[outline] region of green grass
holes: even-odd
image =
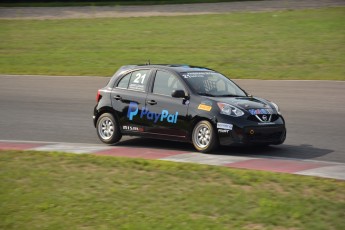
[[[152,63],[179,63],[204,66],[215,69],[233,78],[284,79],[314,79],[345,80],[345,7],[336,8],[292,11],[280,11],[260,13],[240,13],[213,15],[136,18],[59,20],[0,20],[0,73],[9,74],[85,75],[106,76],[111,76],[120,65],[130,64],[145,63],[149,58]]]
[[[341,181],[294,175],[234,169],[202,165],[97,156],[36,152],[0,151],[0,229],[149,229],[283,229],[329,229],[344,229],[345,195],[345,183]]]

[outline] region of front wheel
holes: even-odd
[[[204,120],[199,122],[195,125],[195,126],[193,130],[192,137],[192,141],[194,146],[198,151],[206,153],[206,152],[210,152],[215,149],[218,145],[217,137],[215,131],[214,127],[212,125],[209,121]]]
[[[113,115],[109,113],[104,113],[98,118],[96,128],[97,126],[97,132],[98,136],[102,142],[109,144],[112,144],[117,142],[121,139],[122,135],[121,133],[117,122]]]

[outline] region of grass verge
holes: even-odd
[[[86,155],[36,152],[0,151],[0,229],[178,229],[345,229],[343,218],[345,207],[345,183],[340,181],[293,175],[233,169],[201,165]]]
[[[199,65],[215,69],[233,78],[284,79],[312,79],[345,80],[345,23],[345,8],[337,8],[295,11],[287,11],[259,13],[238,13],[218,15],[109,19],[51,20],[0,20],[0,73],[9,74],[79,75],[111,76],[120,65],[143,63],[150,59],[152,63],[170,63]]]

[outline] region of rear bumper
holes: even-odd
[[[91,118],[93,118],[93,122],[95,128],[96,126],[96,116],[95,115]]]

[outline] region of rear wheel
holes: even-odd
[[[193,130],[192,137],[192,141],[194,146],[198,151],[206,153],[206,152],[210,152],[215,149],[218,145],[217,137],[215,131],[214,127],[212,125],[209,121],[204,120],[199,122],[195,125],[195,126]]]
[[[104,113],[98,118],[96,128],[97,126],[97,132],[98,136],[102,142],[109,144],[112,144],[117,142],[121,139],[122,135],[119,128],[118,123],[112,114],[108,113]]]

